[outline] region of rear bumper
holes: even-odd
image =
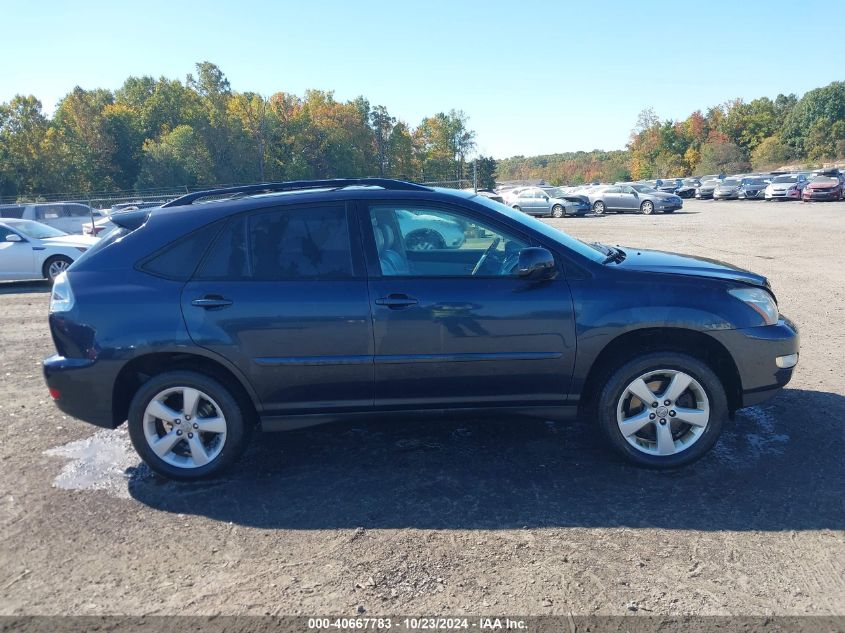
[[[800,342],[797,327],[788,319],[782,316],[776,325],[711,332],[711,336],[721,342],[732,356],[737,367],[742,385],[741,406],[746,407],[755,405],[765,401],[777,394],[791,379],[795,366],[783,368],[778,366],[777,359],[799,353]]]
[[[112,386],[119,371],[118,363],[66,357],[55,355],[44,360],[42,366],[46,384],[52,393],[57,393],[58,397],[53,399],[60,410],[73,417],[104,428],[114,428],[119,424],[115,424],[112,408]],[[104,387],[98,390],[94,389],[95,385]]]

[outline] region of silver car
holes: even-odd
[[[520,191],[517,195],[510,199],[510,206],[532,216],[549,216],[560,219],[566,215],[585,215],[590,209],[583,196],[568,194],[555,195],[555,190],[546,191],[537,187],[533,187]]]
[[[660,192],[646,185],[638,184],[621,184],[599,187],[588,194],[594,212],[599,215],[603,214],[607,211],[621,212],[634,211],[649,215],[657,211],[665,213],[671,213],[683,207],[683,200],[677,195]]]

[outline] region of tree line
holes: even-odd
[[[222,71],[211,62],[202,62],[184,82],[163,77],[129,77],[118,90],[76,88],[60,101],[52,117],[48,117],[36,97],[20,95],[0,105],[0,198],[10,198],[62,193],[186,187],[265,181],[364,176],[388,176],[424,182],[471,179],[475,168],[480,187],[493,187],[496,180],[543,179],[553,184],[572,184],[773,168],[788,163],[816,163],[845,156],[845,82],[835,82],[799,97],[793,94],[745,101],[739,99],[693,113],[683,120],[660,120],[651,108],[640,113],[626,150],[578,152],[497,160],[481,155],[468,165],[475,148],[475,135],[464,112],[454,109],[425,118],[415,127],[392,115],[384,105],[372,105],[362,96],[349,101],[337,101],[332,92],[311,89],[301,96],[281,91],[267,97],[252,92],[234,92]]]
[[[808,92],[799,99],[796,95],[778,95],[774,100],[764,97],[747,102],[739,99],[693,113],[683,120],[660,120],[651,108],[640,113],[626,150],[615,152],[593,151],[515,158],[499,161],[498,172],[501,179],[544,179],[553,184],[577,184],[596,181],[609,182],[621,180],[742,172],[752,169],[772,169],[789,164],[814,165],[845,157],[845,82],[835,82]]]
[[[344,102],[336,100],[332,92],[309,89],[302,97],[281,91],[267,97],[254,93],[233,91],[223,72],[211,62],[202,62],[184,82],[163,77],[129,77],[118,90],[76,88],[60,101],[53,116],[47,117],[35,96],[18,96],[0,106],[0,196],[8,198],[57,193],[200,186],[221,184],[337,177],[388,176],[420,181],[440,181],[472,178],[467,162],[475,147],[475,136],[463,112],[455,109],[425,117],[416,128],[390,114],[384,105],[373,106],[363,97]],[[495,161],[480,157],[481,181],[491,186]]]

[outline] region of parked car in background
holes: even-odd
[[[95,219],[103,216],[104,212],[93,209],[87,205],[79,203],[60,202],[56,203],[43,203],[8,205],[0,207],[0,217],[7,218],[25,219],[42,223],[69,234],[81,234],[85,224],[91,224]]]
[[[707,180],[702,180],[700,186],[695,191],[695,199],[712,199],[714,196],[715,189],[720,185],[722,181],[717,179],[711,179]]]
[[[649,215],[656,211],[671,213],[683,206],[681,198],[675,195],[660,192],[646,185],[640,184],[630,185],[612,185],[600,187],[588,194],[594,213],[601,215],[607,211],[622,212],[634,211]]]
[[[661,184],[655,188],[659,191],[666,193],[675,194],[683,185],[683,180],[679,178],[674,179],[663,179]]]
[[[189,194],[158,209],[115,214],[116,229],[57,279],[51,295],[49,323],[57,353],[42,362],[49,394],[64,413],[109,429],[128,421],[129,437],[142,459],[158,474],[183,481],[218,475],[244,452],[251,434],[379,414],[434,416],[443,410],[478,417],[480,411],[507,415],[517,423],[526,415],[547,419],[592,419],[609,446],[631,462],[651,468],[674,469],[701,458],[714,446],[734,410],[764,402],[789,382],[800,355],[797,329],[780,312],[767,278],[717,261],[660,251],[586,243],[485,197],[386,179],[353,179],[248,186]],[[459,248],[416,253],[404,247],[401,213],[405,211],[470,226],[475,237]]]
[[[742,178],[726,178],[718,183],[713,190],[713,200],[725,200],[738,199],[740,188],[742,185]]]
[[[742,179],[738,192],[738,199],[764,199],[766,187],[770,184],[769,180],[759,177],[748,177]]]
[[[45,278],[51,281],[67,269],[70,264],[97,242],[96,238],[79,235],[71,235],[47,225],[28,220],[14,219],[1,219],[0,224],[0,280],[7,281]]]
[[[802,194],[802,200],[806,202],[811,201],[833,201],[843,199],[843,177],[819,175],[812,179],[804,188]]]
[[[767,186],[765,190],[764,196],[766,200],[800,200],[803,190],[809,182],[808,178],[803,174],[787,174],[775,176],[771,182]]]
[[[696,178],[687,178],[682,181],[681,186],[674,193],[683,199],[690,199],[695,197],[696,189],[701,186],[701,181]]]
[[[583,197],[568,194],[564,197],[556,197],[552,195],[556,189],[544,190],[538,187],[531,187],[521,191],[513,198],[509,206],[530,215],[535,216],[562,218],[567,215],[584,215],[590,211],[589,200],[585,206]]]
[[[421,251],[460,248],[465,242],[466,238],[465,227],[453,219],[435,214],[429,214],[411,210],[401,209],[396,211],[396,218],[402,234],[405,248],[412,251]]]

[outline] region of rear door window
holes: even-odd
[[[316,279],[344,279],[353,277],[352,252],[348,216],[344,205],[327,205],[302,208],[279,208],[255,214],[249,218],[249,246],[251,253],[252,275],[254,279],[266,281]]]
[[[216,222],[199,229],[169,244],[141,262],[140,268],[145,271],[154,275],[168,279],[177,280],[187,280],[192,276],[209,245],[220,230],[221,222]]]

